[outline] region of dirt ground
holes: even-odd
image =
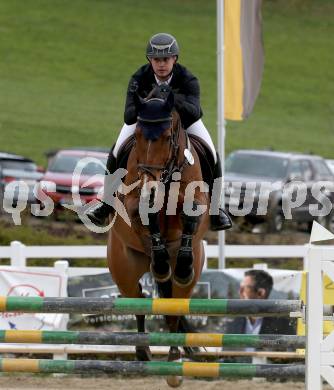
[[[27,390],[40,389],[50,390],[57,389],[79,389],[83,390],[87,389],[106,390],[151,390],[165,390],[170,389],[162,377],[150,378],[140,378],[136,379],[130,378],[107,378],[103,377],[83,378],[78,376],[54,377],[36,377],[24,375],[12,376],[5,376],[0,376],[0,388],[3,390],[23,389]],[[300,382],[282,382],[284,383],[269,382],[260,379],[233,381],[210,381],[190,379],[185,378],[183,383],[180,389],[185,390],[249,390],[250,386],[254,390],[300,390],[305,389],[305,384]],[[324,390],[330,390],[330,387],[324,385]]]

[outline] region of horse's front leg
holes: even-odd
[[[171,276],[171,268],[169,262],[169,255],[167,250],[162,240],[160,231],[159,218],[159,212],[154,213],[150,213],[148,217],[149,219],[149,229],[151,237],[151,266],[150,266],[152,274],[156,281],[161,282],[165,282],[169,280]]]
[[[192,241],[200,220],[200,216],[190,216],[182,212],[181,216],[183,227],[181,238],[181,245],[178,254],[175,268],[173,278],[174,283],[178,286],[182,288],[188,287],[192,283],[194,278],[193,257]],[[196,209],[196,205],[194,202],[194,209]]]

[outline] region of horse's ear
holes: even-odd
[[[171,112],[174,107],[174,95],[172,91],[170,91],[167,98],[166,103],[166,105],[169,110],[169,112],[170,110]]]

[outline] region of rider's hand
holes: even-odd
[[[174,104],[177,111],[180,111],[178,110],[182,109],[184,101],[185,101],[185,96],[184,94],[180,94],[176,93],[175,95],[174,93]]]
[[[171,89],[169,85],[164,83],[157,87],[158,89],[158,93],[161,98],[166,99],[169,95],[171,91]]]
[[[164,93],[169,94],[171,90],[170,86],[168,84],[164,83],[163,83],[159,85],[159,89],[161,93]]]

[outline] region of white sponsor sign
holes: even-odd
[[[65,274],[61,274],[55,270],[46,272],[40,271],[33,271],[26,268],[10,267],[0,267],[0,296],[11,297],[9,296],[22,297],[28,296],[31,297],[37,296],[44,297],[61,297],[64,290],[64,286],[67,282],[67,278]],[[12,312],[0,313],[0,329],[6,330],[10,329],[27,330],[40,330],[38,329],[49,330],[58,329],[63,322],[65,315],[61,314],[32,313]]]

